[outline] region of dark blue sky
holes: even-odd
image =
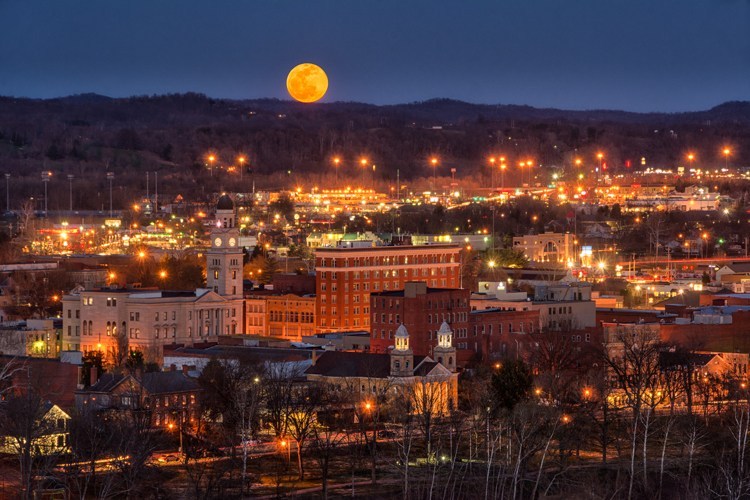
[[[284,84],[287,71],[300,62],[315,62],[325,68],[331,81],[326,101],[353,100],[375,103],[397,103],[445,96],[480,103],[524,104],[578,109],[613,108],[640,111],[674,111],[704,109],[728,100],[750,100],[750,0],[145,0],[0,0],[0,95],[47,97],[93,92],[114,96],[193,91],[229,98],[287,97]]]

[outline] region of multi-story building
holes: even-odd
[[[268,322],[268,335],[298,342],[302,340],[302,336],[315,334],[315,296],[302,296],[291,294],[287,294],[279,296],[266,296],[266,307]]]
[[[407,281],[421,281],[433,288],[460,288],[460,247],[456,245],[431,245],[427,246],[394,246],[359,248],[318,248],[315,253],[316,263],[316,324],[318,332],[370,328],[370,293],[402,289]]]
[[[411,332],[410,340],[412,350],[417,354],[423,356],[432,356],[437,339],[437,332],[443,322],[447,322],[453,330],[457,344],[467,336],[469,323],[468,315],[470,310],[468,292],[458,288],[447,289],[429,288],[425,282],[405,282],[403,290],[370,293],[371,323],[370,327],[371,335],[370,348],[373,353],[385,353],[394,345],[395,333],[402,324]],[[461,352],[467,349],[458,349],[459,363],[472,353]]]
[[[178,426],[189,428],[199,419],[198,400],[201,388],[197,380],[187,375],[184,370],[160,372],[125,374],[104,374],[93,385],[75,392],[76,404],[79,411],[86,407],[90,410],[110,412],[113,416],[123,412],[144,409],[150,410],[151,426],[157,427]]]
[[[241,333],[244,328],[242,286],[242,250],[237,247],[238,231],[236,227],[233,201],[226,195],[219,199],[216,212],[217,222],[211,233],[212,247],[206,252],[207,266],[207,287],[191,291],[144,290],[129,288],[106,288],[91,290],[79,290],[63,298],[62,350],[100,351],[115,354],[124,348],[141,350],[150,360],[160,360],[164,345],[192,345],[196,343],[215,342],[219,335]]]
[[[499,299],[491,294],[473,294],[471,301],[472,310],[496,309],[516,311],[538,311],[538,330],[580,330],[596,327],[596,304],[591,298],[591,285],[587,283],[558,283],[552,285],[536,286],[534,299],[524,301]]]
[[[245,297],[245,333],[249,335],[258,335],[263,336],[268,335],[267,331],[267,297],[253,294]]]
[[[510,310],[492,309],[470,311],[470,291],[463,289],[434,289],[421,282],[406,282],[404,290],[371,294],[372,321],[371,326],[371,352],[387,353],[394,346],[395,332],[401,324],[411,331],[411,346],[416,355],[433,356],[436,348],[440,325],[445,321],[452,329],[459,367],[465,365],[472,359],[487,361],[516,355],[528,340],[528,334],[539,330],[539,312],[535,310]]]
[[[531,261],[565,264],[569,261],[575,260],[573,245],[574,238],[572,234],[566,233],[544,233],[521,236],[513,238],[513,249],[521,251]]]

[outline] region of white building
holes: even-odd
[[[242,251],[238,246],[239,233],[237,229],[233,201],[226,194],[219,199],[216,212],[217,223],[211,232],[212,247],[206,252],[207,266],[207,288],[188,291],[144,290],[124,288],[106,288],[91,290],[79,290],[63,298],[62,350],[101,351],[111,356],[121,356],[123,349],[140,350],[150,360],[161,360],[164,345],[193,345],[197,343],[216,342],[219,335],[241,333],[244,329],[244,304],[242,296]]]

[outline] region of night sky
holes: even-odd
[[[195,91],[215,97],[244,98],[274,97],[288,99],[284,84],[287,71],[302,61],[320,64],[329,74],[330,86],[326,101],[358,101],[387,104],[446,97],[481,103],[524,104],[574,109],[613,108],[637,111],[677,111],[705,109],[728,100],[750,100],[750,0],[452,0],[118,0],[0,0],[0,95],[51,97],[90,92],[113,96]]]

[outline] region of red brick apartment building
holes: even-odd
[[[315,250],[316,266],[316,327],[319,332],[370,328],[370,292],[402,290],[406,281],[421,281],[433,288],[460,288],[460,245],[429,245],[424,246],[395,246],[344,248],[319,248]]]
[[[437,331],[445,320],[453,331],[453,344],[457,351],[458,366],[465,366],[477,353],[485,361],[514,356],[517,349],[523,350],[524,343],[539,321],[539,310],[522,311],[491,309],[476,311],[470,311],[470,291],[465,289],[439,289],[427,287],[424,282],[406,282],[403,290],[371,293],[370,300],[372,314],[371,333],[371,353],[386,353],[394,343],[395,331],[402,323],[410,333],[410,346],[415,355],[432,356],[434,348],[437,344]]]

